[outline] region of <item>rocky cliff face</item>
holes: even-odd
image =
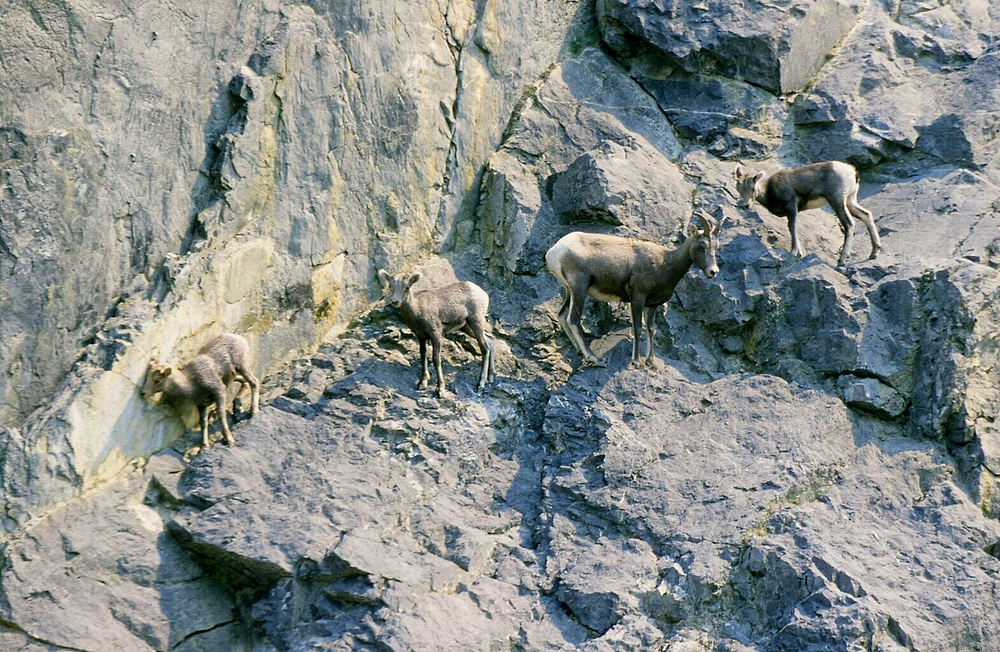
[[[1000,9],[986,0],[828,0],[755,3],[533,0],[152,3],[10,1],[0,24],[0,546],[0,648],[7,650],[667,650],[671,651],[1000,650],[1000,429],[1000,275],[1000,74]],[[628,369],[627,311],[594,305],[584,317],[610,367],[583,370],[554,321],[560,295],[541,258],[560,235],[579,228],[673,241],[697,208],[726,218],[715,281],[690,273],[660,319],[656,369]],[[474,347],[460,336],[445,350],[456,396],[442,401],[416,390],[416,343],[378,301],[376,268],[423,270],[422,288],[463,277],[490,291],[500,365],[498,383],[477,396]],[[239,445],[188,456],[190,415],[138,399],[147,360],[182,360],[216,333],[246,333],[265,384],[265,408],[234,430]],[[807,211],[799,221],[807,258],[790,257],[786,226],[763,210],[735,211],[732,176],[739,163],[769,169],[828,158],[847,159],[862,171],[862,203],[875,213],[885,250],[874,262],[860,229],[850,267],[832,269],[842,237],[829,211]]]

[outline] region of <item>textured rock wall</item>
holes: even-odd
[[[1000,164],[997,160],[1000,10],[987,0],[704,2],[482,0],[475,2],[282,3],[145,6],[7,2],[0,25],[0,331],[0,487],[6,536],[0,568],[0,646],[21,652],[64,650],[669,650],[679,652],[989,650],[1000,648],[1000,435],[995,424],[1000,402]],[[584,322],[610,367],[582,369],[553,318],[561,297],[541,258],[559,236],[576,228],[675,241],[696,209],[725,219],[716,280],[689,274],[659,320],[655,369],[628,369],[627,309],[588,307]],[[240,445],[181,458],[192,440],[184,414],[140,401],[136,392],[148,359],[182,359],[222,329],[247,333],[265,383],[264,410],[234,430]],[[500,366],[497,384],[474,394],[477,361],[473,342],[458,335],[444,354],[456,397],[442,401],[417,391],[416,343],[377,300],[377,266],[423,271],[419,289],[470,278],[489,289]],[[885,249],[873,262],[861,228],[847,269],[832,267],[843,236],[829,210],[807,211],[799,222],[806,258],[791,257],[786,225],[762,209],[736,211],[732,177],[739,163],[769,170],[825,158],[849,159],[862,173],[861,202],[875,213]]]
[[[376,266],[404,268],[469,231],[480,175],[522,93],[556,59],[578,7],[569,2],[455,2],[429,6],[397,1],[353,7],[319,2],[306,6],[263,2],[132,9],[117,3],[7,2],[0,32],[0,124],[3,130],[0,248],[0,335],[0,465],[7,503],[5,529],[9,530],[48,504],[114,474],[129,460],[158,450],[179,434],[179,423],[139,403],[136,391],[147,358],[175,359],[191,354],[213,334],[229,329],[248,334],[261,374],[340,327],[373,297],[371,283]],[[528,23],[511,16],[532,15]]]

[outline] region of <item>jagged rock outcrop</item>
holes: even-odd
[[[638,150],[637,172],[658,174],[656,162],[669,166],[681,149],[671,125],[663,120],[661,109],[643,89],[598,48],[588,47],[557,65],[527,102],[500,149],[491,157],[483,182],[479,212],[479,242],[493,281],[509,281],[514,274],[534,274],[544,267],[543,254],[569,222],[580,222],[580,212],[564,205],[583,189],[566,176],[561,185],[558,180],[582,157],[599,148]],[[619,233],[660,237],[675,233],[690,215],[690,209],[678,214],[670,212],[683,206],[680,199],[687,190],[687,183],[676,172],[654,182],[657,190],[640,190],[633,182],[628,190],[620,185],[624,173],[608,187],[611,193],[650,192],[650,199],[663,199],[667,206],[649,206],[632,200],[629,212],[633,214]],[[556,184],[565,189],[566,200],[561,203],[554,198]],[[598,212],[611,214],[607,204],[615,199],[594,199],[605,207]]]
[[[21,651],[553,650],[710,652],[988,650],[1000,647],[1000,431],[1000,170],[995,153],[999,13],[990,2],[784,0],[768,3],[517,0],[383,1],[359,7],[321,1],[179,4],[139,7],[49,0],[9,5],[0,26],[0,441],[0,648]],[[553,317],[562,297],[542,255],[562,234],[578,228],[676,242],[695,209],[724,218],[716,280],[690,273],[661,315],[654,368],[628,369],[628,309],[590,301],[583,320],[608,368],[583,368]],[[247,334],[266,389],[261,414],[235,425],[238,445],[197,452],[189,415],[139,401],[137,390],[149,359],[181,360],[223,329]],[[456,397],[440,400],[414,389],[419,375],[416,342],[378,302],[375,268],[421,271],[427,288],[466,278],[490,291],[498,380],[478,395],[476,347],[462,334],[450,336],[444,355]],[[885,248],[874,262],[862,235],[845,270],[832,267],[843,236],[829,210],[805,211],[798,227],[808,256],[791,256],[786,222],[762,209],[736,210],[732,175],[739,164],[770,170],[825,158],[850,159],[862,172],[862,203],[875,214]]]
[[[789,0],[757,5],[741,5],[715,0],[682,0],[671,3],[653,3],[634,0],[598,0],[598,9],[604,38],[610,46],[629,57],[651,47],[664,52],[690,72],[714,72],[742,79],[776,93],[789,93],[801,90],[825,62],[829,53],[858,22],[864,3],[859,0]]]
[[[661,153],[639,141],[631,141],[627,147],[612,141],[603,141],[598,147],[581,155],[564,171],[557,175],[551,187],[552,205],[557,214],[567,221],[603,221],[618,226],[624,225],[631,233],[643,233],[648,237],[666,240],[676,233],[664,232],[663,224],[670,224],[690,211],[693,188],[684,178],[677,166]]]
[[[9,533],[57,502],[114,475],[131,459],[148,455],[178,437],[177,422],[139,403],[135,387],[148,357],[184,357],[220,331],[232,330],[248,335],[260,373],[288,361],[290,351],[314,347],[328,331],[339,329],[373,298],[374,269],[395,261],[422,258],[469,232],[480,176],[524,91],[550,67],[580,18],[577,3],[563,1],[490,3],[456,0],[431,8],[406,1],[389,1],[362,11],[321,2],[302,5],[263,2],[183,3],[168,10],[48,0],[13,4],[0,27],[3,52],[0,64],[0,184],[0,298],[0,484],[4,485],[3,530]],[[513,20],[530,9],[533,21]]]
[[[240,621],[234,589],[215,580],[210,571],[168,534],[165,526],[178,507],[177,483],[185,467],[180,455],[171,451],[153,456],[142,469],[131,469],[110,487],[85,500],[71,500],[7,550],[0,587],[0,642],[5,650],[131,650],[146,652],[157,650],[199,651],[249,649],[250,633]]]

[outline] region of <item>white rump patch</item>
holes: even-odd
[[[551,272],[564,287],[568,287],[561,269],[561,264],[564,256],[572,251],[573,246],[578,240],[576,232],[566,235],[554,244],[546,253],[545,259],[547,266]]]

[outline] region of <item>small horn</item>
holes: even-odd
[[[697,211],[696,214],[698,216],[704,227],[704,232],[711,235],[716,227],[716,221],[711,216],[706,213],[702,211]]]
[[[712,235],[718,236],[724,223],[729,219],[729,215],[723,211],[722,218],[718,222]]]

